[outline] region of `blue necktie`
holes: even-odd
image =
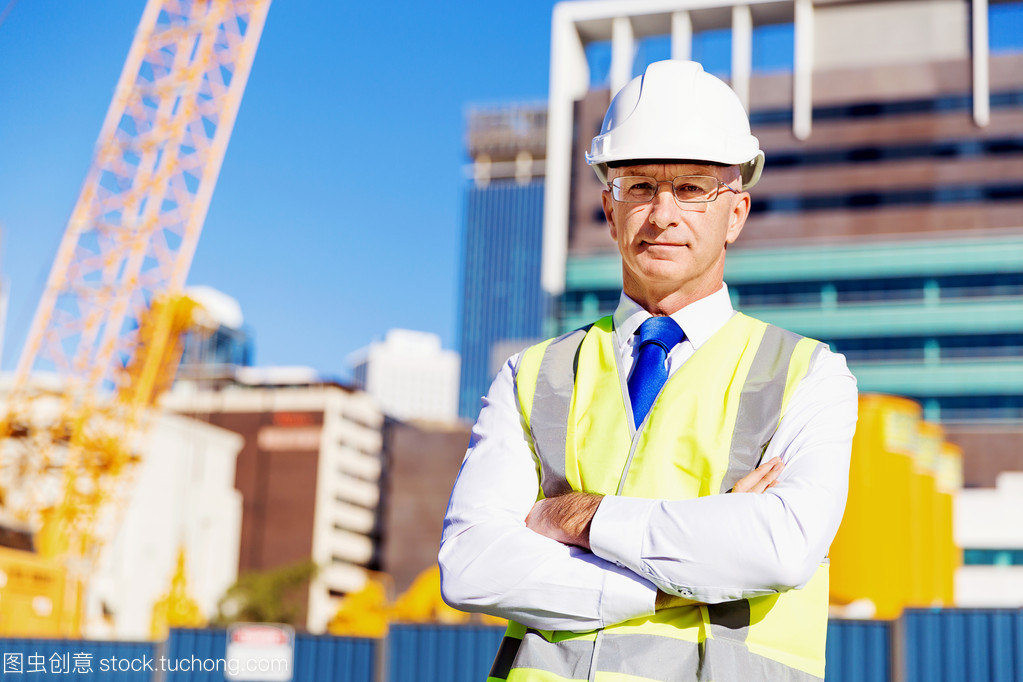
[[[628,389],[636,427],[640,426],[667,378],[666,359],[671,349],[685,338],[683,331],[671,317],[650,317],[642,323],[638,331],[639,352],[631,375],[628,382]]]

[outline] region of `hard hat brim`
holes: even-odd
[[[747,191],[757,184],[761,176],[765,161],[765,154],[760,150],[753,159],[742,163],[726,163],[697,159],[632,159],[616,160],[608,162],[590,164],[601,184],[608,184],[608,168],[635,165],[648,165],[656,163],[686,163],[731,166],[739,166],[741,174],[743,191]]]

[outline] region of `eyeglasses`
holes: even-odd
[[[645,176],[625,176],[616,178],[609,183],[609,187],[615,200],[627,203],[646,203],[652,201],[658,192],[660,185],[666,183],[671,185],[674,196],[679,203],[712,203],[718,196],[723,188],[735,193],[741,193],[715,177],[698,175],[676,176],[672,181],[659,181],[654,178]]]

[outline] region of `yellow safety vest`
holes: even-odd
[[[807,372],[819,343],[737,313],[668,379],[639,429],[634,428],[625,380],[618,371],[611,318],[529,348],[521,355],[515,378],[519,405],[538,458],[541,495],[549,497],[569,490],[657,499],[687,499],[728,492],[741,477],[756,467],[779,424],[792,391]],[[828,597],[828,566],[824,560],[805,588],[723,603],[685,606],[589,632],[541,631],[510,623],[487,682],[565,682],[570,681],[621,682],[625,680],[799,682],[823,679]]]

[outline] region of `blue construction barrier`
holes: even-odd
[[[202,629],[176,629],[171,631],[162,648],[161,655],[169,662],[162,678],[168,682],[223,682],[225,678],[223,667],[218,668],[216,662],[225,658],[227,639],[226,630]]]
[[[906,611],[899,621],[830,621],[828,629],[826,682],[1023,682],[1023,609],[939,609]],[[295,636],[293,682],[483,682],[504,632],[500,627],[393,624],[386,640],[299,634]],[[223,629],[172,630],[165,643],[40,639],[0,639],[3,667],[0,679],[24,679],[29,676],[72,675],[93,682],[224,682],[227,635]]]
[[[483,682],[487,676],[505,629],[500,627],[421,625],[392,625],[387,641],[388,655],[387,682],[420,682],[431,680],[450,682]]]
[[[892,682],[891,669],[892,623],[887,621],[831,620],[828,625],[826,656],[826,682]]]
[[[378,640],[366,638],[351,638],[297,634],[294,643],[293,682],[326,682],[333,680],[348,682],[375,682]],[[164,655],[174,669],[164,673],[166,682],[225,682],[224,659],[226,653],[227,635],[226,630],[200,629],[173,629],[163,649]]]
[[[934,610],[908,610],[902,616],[905,675],[906,682],[955,682],[966,681],[1001,682],[1020,682],[1023,678],[1023,609],[938,609]]]
[[[295,643],[295,682],[318,682],[334,680],[341,682],[375,682],[376,675],[379,641],[371,638],[344,638],[325,636],[297,635]]]

